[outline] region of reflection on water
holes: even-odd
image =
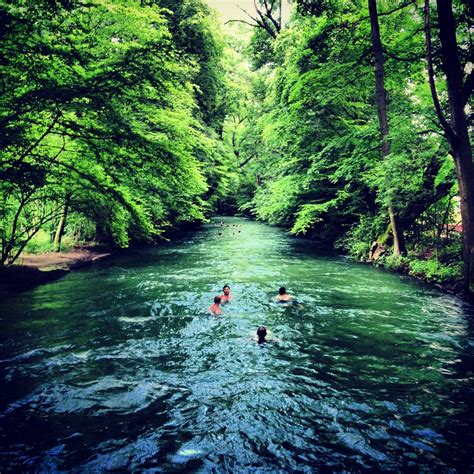
[[[12,470],[142,470],[158,468],[167,471],[329,471],[400,470],[468,472],[474,468],[471,456],[474,445],[473,421],[474,337],[472,309],[459,300],[411,280],[351,262],[342,257],[318,251],[312,243],[287,237],[282,231],[240,218],[217,220],[174,243],[155,248],[129,252],[55,282],[0,301],[1,323],[0,468]],[[206,310],[226,282],[231,285],[233,301],[223,307],[222,317],[210,316]],[[274,298],[280,285],[296,296],[301,305],[277,305]],[[255,330],[261,323],[271,330],[277,341],[260,345],[255,342]]]

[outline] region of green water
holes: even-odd
[[[474,317],[472,308],[460,300],[403,277],[378,270],[320,250],[311,242],[290,238],[280,230],[244,219],[223,218],[162,246],[128,252],[30,291],[0,301],[1,327],[0,468],[4,470],[81,471],[294,472],[395,471],[434,472],[473,471],[474,429]],[[216,318],[206,310],[226,282],[230,285],[233,299]],[[273,299],[281,285],[296,296],[301,305],[282,306]],[[260,345],[254,340],[256,328],[262,323],[273,332],[273,341]]]

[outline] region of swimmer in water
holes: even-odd
[[[220,295],[220,296],[222,303],[229,303],[232,298],[232,296],[230,294],[230,286],[226,284],[223,288],[223,294]]]
[[[266,342],[267,342],[265,338],[267,334],[267,332],[266,327],[262,325],[263,326],[259,326],[257,330],[258,343],[260,344]]]
[[[256,334],[257,337],[255,339],[255,334],[252,338],[258,342],[259,344],[275,342],[279,343],[281,340],[273,336],[272,332],[265,327],[265,326],[262,325],[258,327]]]
[[[221,301],[221,297],[219,296],[215,296],[214,300],[214,304],[209,307],[210,312],[216,315],[221,315],[222,313],[222,311],[220,307]]]
[[[288,302],[293,300],[295,298],[294,297],[286,292],[286,288],[284,287],[280,287],[279,289],[279,293],[276,297],[276,299],[280,302]]]

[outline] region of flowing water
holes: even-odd
[[[5,298],[0,303],[1,323],[0,470],[64,471],[267,472],[360,472],[368,470],[430,472],[472,472],[474,465],[474,314],[468,304],[410,279],[349,261],[343,257],[319,250],[311,242],[290,238],[283,231],[243,219],[224,218],[157,248],[130,251],[33,290]],[[220,316],[211,316],[207,310],[225,283],[229,283],[233,297]],[[284,306],[274,301],[280,285],[296,296],[300,304]],[[272,331],[272,340],[258,345],[254,334],[261,323]]]

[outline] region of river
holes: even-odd
[[[0,470],[66,471],[265,472],[360,472],[372,470],[430,472],[472,472],[474,465],[474,311],[460,300],[412,279],[353,262],[305,240],[292,238],[281,230],[242,218],[221,218],[161,246],[125,252],[30,291],[9,296],[0,302],[1,325]],[[224,284],[229,284],[233,298],[219,317],[206,311]],[[285,306],[274,302],[280,285],[296,296],[300,304]],[[261,345],[255,341],[256,328],[263,323],[272,333],[272,340]]]

